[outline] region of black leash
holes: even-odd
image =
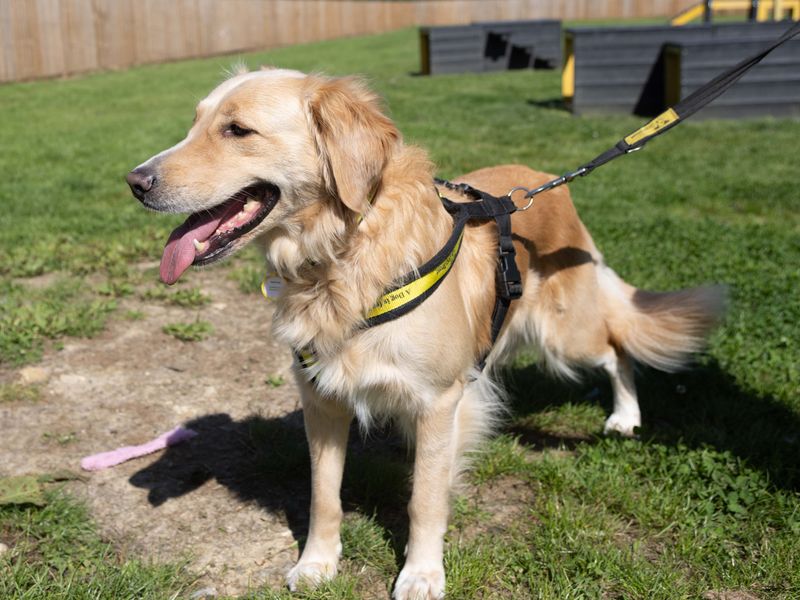
[[[706,84],[586,164],[532,190],[522,187],[515,187],[504,196],[499,198],[465,184],[456,184],[440,179],[434,179],[436,184],[467,195],[476,201],[465,203],[455,203],[441,196],[446,209],[455,216],[459,231],[467,220],[484,220],[492,218],[496,221],[498,229],[498,252],[499,258],[496,270],[496,297],[491,326],[491,341],[493,346],[499,334],[512,301],[522,296],[522,278],[516,263],[511,228],[511,213],[530,208],[534,196],[569,182],[577,177],[587,175],[599,167],[618,157],[641,149],[648,141],[672,128],[711,102],[739,80],[743,75],[776,48],[800,33],[800,20],[787,30],[784,34],[757,53],[717,76]],[[517,207],[510,197],[517,191],[525,191],[528,202],[524,207]],[[489,351],[478,361],[478,368],[483,370]]]
[[[525,197],[529,199],[538,194],[569,182],[578,177],[586,176],[595,169],[618,157],[641,149],[647,142],[682,122],[715,99],[735,83],[749,70],[775,49],[793,37],[800,33],[800,21],[798,21],[781,36],[757,53],[719,75],[667,110],[651,120],[645,125],[621,140],[614,146],[582,166],[532,190],[527,190]]]

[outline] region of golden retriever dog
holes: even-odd
[[[664,293],[641,291],[621,280],[607,265],[579,218],[565,186],[537,196],[532,209],[512,215],[516,260],[523,279],[523,297],[513,302],[498,340],[491,345],[490,326],[495,299],[497,227],[493,220],[469,222],[451,272],[427,299],[402,317],[368,328],[364,316],[398,279],[424,264],[442,248],[455,226],[433,183],[434,168],[423,150],[406,144],[374,94],[358,79],[308,75],[295,71],[269,68],[230,76],[197,105],[194,123],[183,141],[153,157],[129,173],[127,181],[140,202],[154,211],[191,214],[168,239],[160,267],[162,281],[172,285],[190,265],[208,265],[259,239],[270,270],[284,281],[272,322],[273,333],[297,352],[314,351],[313,366],[295,365],[311,459],[312,489],[308,538],[298,562],[287,576],[288,587],[313,586],[337,575],[342,514],[340,491],[349,427],[355,417],[364,428],[377,421],[393,420],[415,445],[409,533],[405,563],[394,585],[395,600],[440,598],[444,596],[443,540],[447,527],[451,491],[470,451],[493,427],[502,408],[501,394],[491,373],[521,347],[535,347],[552,371],[570,376],[583,367],[604,368],[613,383],[614,409],[604,428],[629,436],[640,423],[633,371],[635,361],[673,371],[701,346],[722,310],[722,291],[712,287]],[[509,165],[480,169],[459,179],[498,197],[516,186],[536,187],[553,177],[522,166]],[[442,188],[442,195],[463,203],[460,194]],[[489,351],[485,370],[475,365]]]

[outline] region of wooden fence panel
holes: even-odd
[[[414,25],[466,24],[470,22],[545,18],[568,19],[617,18],[671,15],[692,4],[697,0],[512,0],[498,1],[476,0],[365,1],[351,0],[0,0],[0,82],[15,81],[57,76],[193,57],[207,56],[393,30]]]
[[[6,64],[11,78],[17,78],[28,74],[47,73],[42,63],[41,50],[39,43],[41,35],[39,26],[48,26],[51,22],[39,23],[37,5],[31,2],[13,2],[6,0],[7,7],[2,11],[3,17],[9,21],[3,25],[3,33],[8,32],[8,43],[4,42],[2,47],[5,54],[2,62]],[[54,27],[54,31],[60,31],[60,27]]]

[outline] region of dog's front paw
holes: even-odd
[[[635,428],[641,427],[641,418],[639,414],[623,413],[615,413],[611,414],[605,422],[604,433],[607,434],[614,432],[626,437],[635,437]]]
[[[445,577],[443,568],[428,570],[413,569],[406,566],[402,570],[396,582],[392,596],[393,600],[438,600],[444,598],[445,582]]]
[[[305,562],[301,560],[289,571],[286,577],[286,584],[293,593],[302,588],[314,588],[325,582],[334,578],[337,573],[337,567],[335,563],[331,562]]]

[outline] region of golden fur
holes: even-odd
[[[362,328],[365,313],[396,278],[426,262],[444,243],[452,230],[452,218],[445,212],[432,183],[434,169],[423,150],[405,145],[395,125],[384,115],[377,97],[355,78],[336,79],[274,69],[235,74],[199,103],[195,122],[185,141],[140,165],[157,177],[147,205],[162,211],[195,212],[214,207],[255,181],[271,182],[280,190],[280,201],[262,223],[234,243],[237,248],[256,238],[262,243],[267,261],[287,283],[273,320],[273,333],[295,349],[314,347],[318,361],[312,369],[297,370],[312,461],[312,503],[308,543],[287,581],[292,589],[304,583],[311,585],[336,574],[342,512],[339,495],[348,428],[354,416],[366,427],[375,419],[395,419],[416,444],[407,559],[393,590],[395,599],[440,598],[444,594],[443,538],[447,525],[450,490],[466,454],[490,429],[503,404],[489,373],[522,346],[535,346],[553,371],[569,376],[582,367],[603,367],[612,379],[616,406],[605,427],[631,436],[640,420],[632,373],[632,358],[666,370],[679,367],[702,343],[721,311],[722,297],[718,288],[704,288],[661,294],[640,291],[623,282],[608,268],[575,211],[566,186],[538,196],[532,208],[511,217],[518,263],[524,279],[524,296],[514,303],[484,373],[475,371],[476,360],[489,349],[496,257],[495,223],[469,223],[453,270],[430,298],[403,318],[372,328]],[[459,179],[499,196],[518,185],[534,187],[553,177],[522,166],[509,165],[478,170]],[[257,134],[234,139],[221,133],[233,122]]]

